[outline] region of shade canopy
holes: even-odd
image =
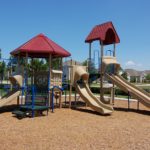
[[[54,42],[46,36],[44,34],[40,34],[34,37],[30,40],[25,43],[11,52],[10,54],[15,56],[19,55],[23,57],[24,56],[28,53],[28,56],[34,58],[32,57],[43,58],[48,58],[50,54],[54,57],[67,57],[71,55],[70,53],[60,46]]]
[[[113,22],[108,22],[95,26],[87,37],[85,41],[87,43],[91,43],[96,40],[98,40],[102,42],[104,44],[102,45],[107,45],[116,43],[120,43],[120,41],[119,36],[118,36],[116,31],[112,23]]]

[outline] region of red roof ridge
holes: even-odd
[[[95,25],[95,27],[98,26],[103,26],[103,25],[111,23],[113,25],[112,21],[106,21],[108,22],[103,22],[105,23]]]
[[[46,36],[42,33],[40,33],[36,36]]]
[[[41,33],[37,35],[31,38],[31,39],[24,43],[20,46],[14,50],[14,51],[21,48],[21,47],[26,45],[27,43],[28,45],[28,42],[40,36],[43,36],[44,38],[44,34],[42,33]]]
[[[40,36],[43,36],[44,39],[51,48],[52,48],[53,52],[55,52],[55,50],[54,49],[48,41],[47,37],[48,39],[48,37],[41,33]],[[53,42],[52,39],[51,41]],[[49,38],[49,40],[50,40],[50,39]]]
[[[102,41],[104,45],[107,45],[115,43],[119,43],[120,41],[119,37],[116,31],[112,22],[113,21],[109,21],[95,26],[94,27],[91,31],[87,37],[85,41],[87,43],[91,43],[96,40]]]
[[[31,57],[38,57],[40,58],[45,57],[49,57],[48,53],[49,54],[50,54],[54,57],[67,57],[71,55],[69,52],[50,39],[42,33],[40,33],[29,40],[14,50],[9,54],[14,55],[16,55],[25,56],[27,52],[28,54],[28,56]]]

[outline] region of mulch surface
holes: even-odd
[[[72,109],[64,108],[61,109],[57,108],[54,113],[49,112],[49,116],[44,116],[32,118],[25,118],[20,120],[13,116],[11,112],[13,108],[10,106],[6,106],[9,108],[4,108],[0,110],[0,150],[64,150],[150,150],[150,110],[140,104],[140,110],[136,110],[137,105],[136,102],[131,102],[130,110],[127,109],[127,101],[116,100],[114,106],[115,110],[112,115],[108,116],[103,116],[98,114],[93,111],[88,107],[81,106],[76,109]]]

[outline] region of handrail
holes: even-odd
[[[112,53],[113,55],[113,51],[112,50],[108,50],[106,51],[106,55],[107,57],[107,52],[110,52],[110,56],[109,54],[110,57]]]

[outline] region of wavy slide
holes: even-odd
[[[126,92],[129,92],[131,95],[132,96],[136,99],[138,100],[144,105],[149,108],[150,108],[150,94],[143,90],[130,83],[127,81],[122,77],[118,75],[110,74],[112,75],[106,74],[106,77],[109,79],[120,88]]]
[[[95,96],[93,94],[89,88],[88,83],[88,78],[89,76],[87,72],[82,69],[84,68],[80,67],[77,67],[76,72],[75,70],[74,83],[75,87],[78,92],[83,100],[94,110],[99,113],[103,115],[106,114],[111,114],[113,111],[113,107],[110,106],[103,103]],[[82,83],[78,82],[81,78],[83,82]]]
[[[20,94],[20,91],[18,90],[14,90],[10,92],[4,96],[0,99],[0,107],[2,107],[9,103],[10,102],[14,100],[18,100],[17,99]],[[10,81],[13,85],[16,84],[18,84],[21,88],[22,84],[22,76],[20,75],[17,75],[10,77]]]

